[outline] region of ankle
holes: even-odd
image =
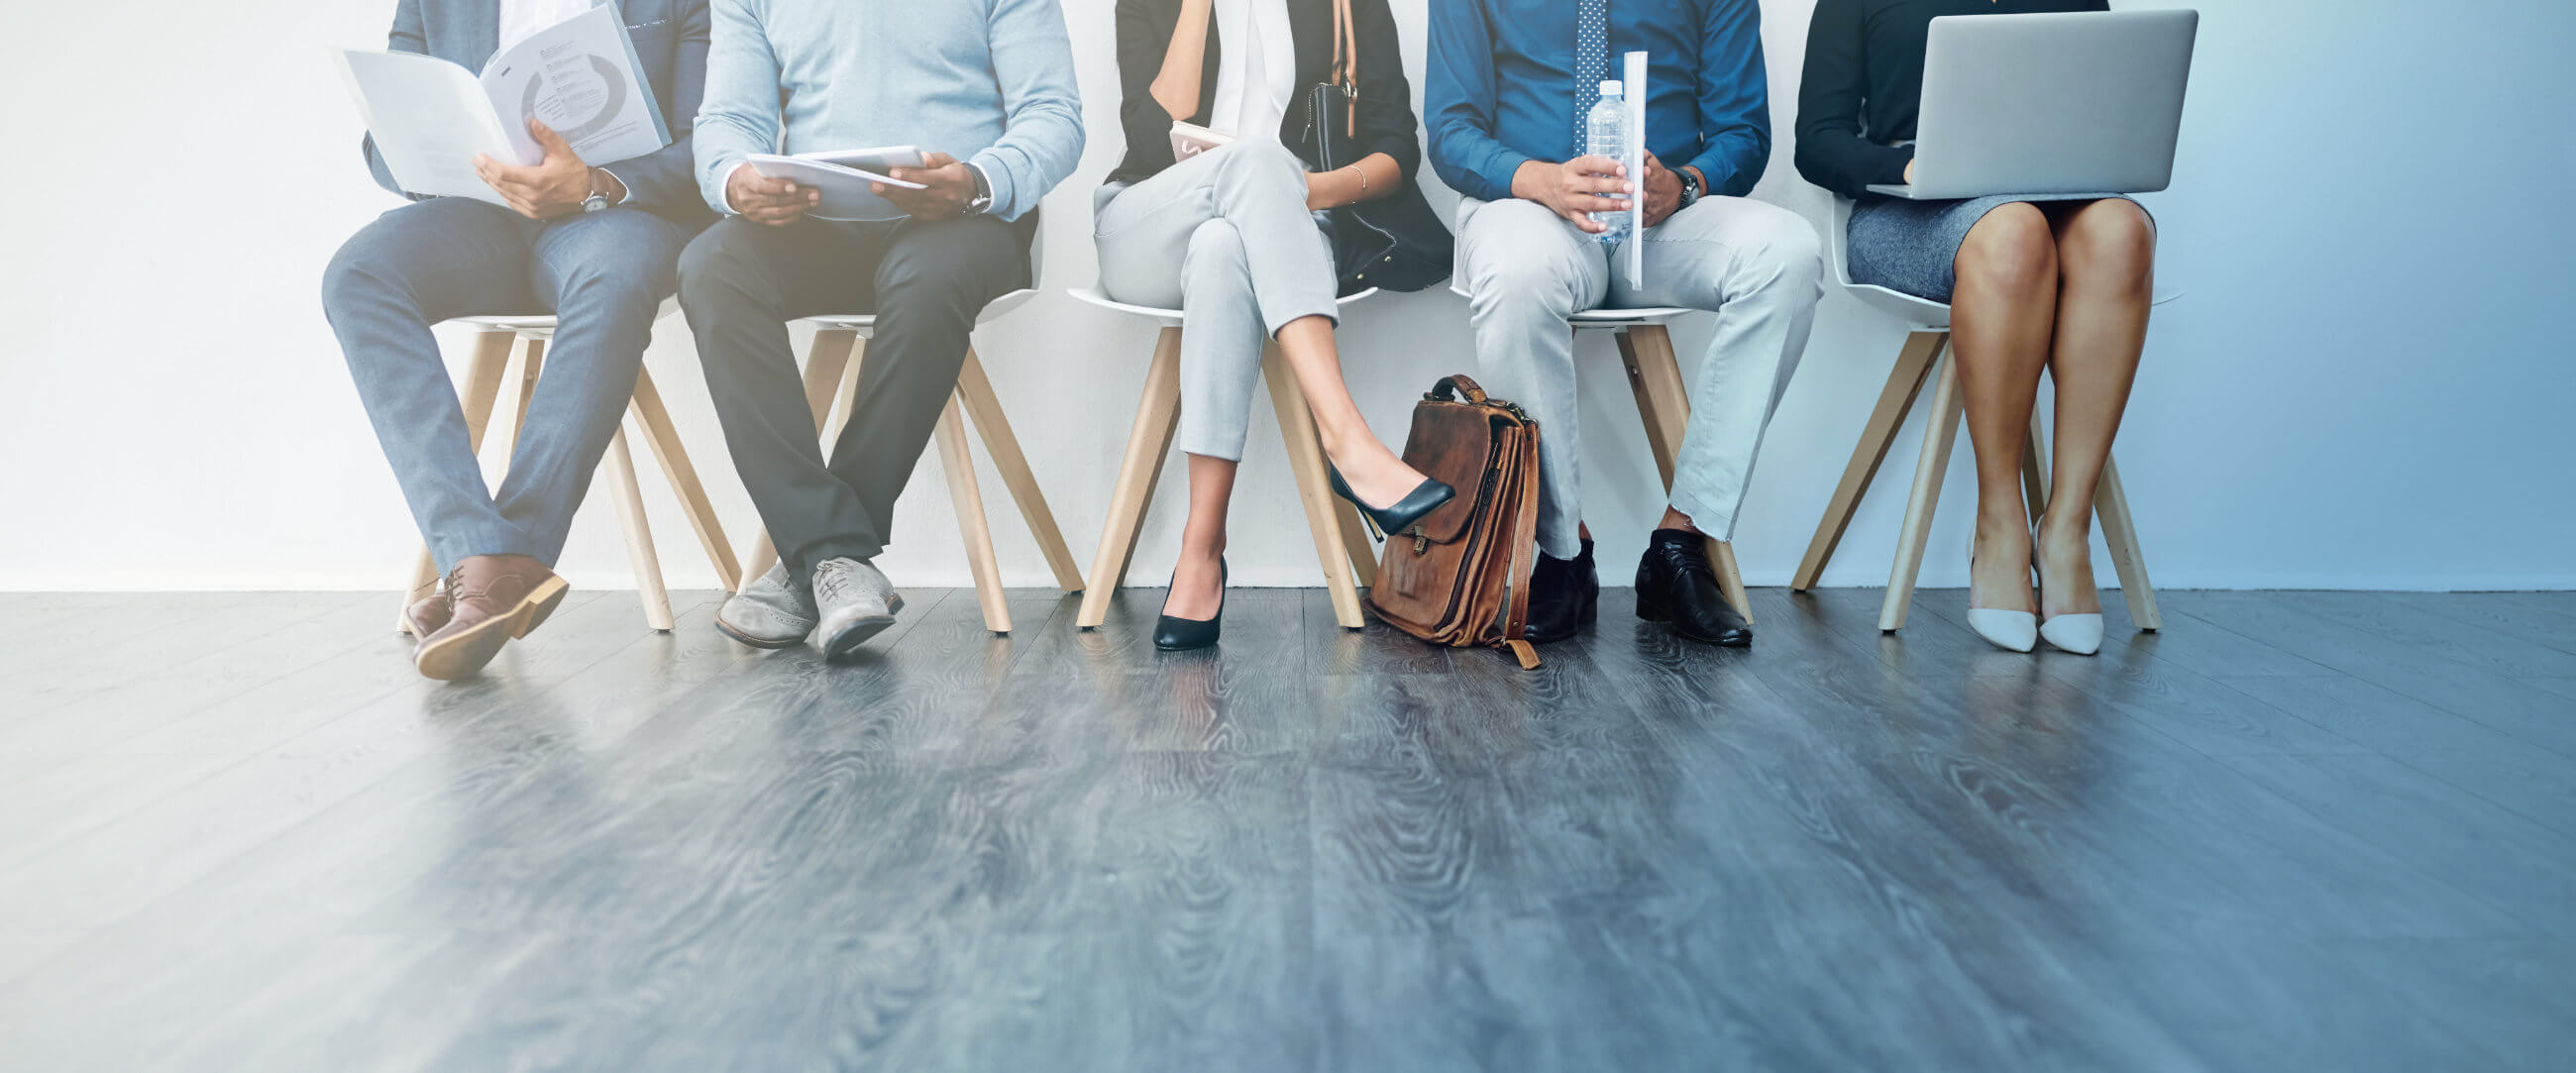
[[[1656,527],[1665,530],[1677,530],[1705,536],[1693,523],[1690,517],[1669,506],[1659,520]]]

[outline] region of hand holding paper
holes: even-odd
[[[560,135],[540,121],[532,118],[526,122],[531,135],[544,154],[538,164],[523,166],[504,164],[478,152],[473,161],[477,176],[503,198],[509,207],[532,219],[544,220],[578,211],[592,189],[592,169]]]

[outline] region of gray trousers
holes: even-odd
[[[1286,324],[1304,316],[1336,317],[1336,280],[1329,244],[1306,206],[1305,166],[1277,142],[1242,142],[1191,158],[1133,185],[1104,187],[1095,198],[1095,232],[1103,291],[1117,302],[1183,310],[1179,444],[1184,452],[1239,461],[1267,340]]]
[[[1729,540],[1767,424],[1802,354],[1821,292],[1820,240],[1806,220],[1783,208],[1739,197],[1708,197],[1627,241],[1643,243],[1644,287],[1631,287],[1625,269],[1626,245],[1603,245],[1535,202],[1461,202],[1456,274],[1469,294],[1482,386],[1499,398],[1519,403],[1541,426],[1541,496],[1538,543],[1551,558],[1572,558],[1580,552],[1580,441],[1570,314],[1587,309],[1667,306],[1716,311],[1716,332],[1689,388],[1692,411],[1677,457],[1670,503],[1704,532]]]
[[[953,389],[978,315],[992,299],[1029,283],[1028,247],[1037,219],[1033,213],[1016,223],[981,215],[934,222],[848,223],[806,220],[779,229],[728,217],[690,243],[680,260],[680,295],[734,463],[790,576],[802,579],[824,559],[876,557],[892,528],[892,511]],[[847,423],[826,459],[806,399],[786,322],[808,316],[868,312],[878,316]]]
[[[324,275],[322,302],[370,420],[433,558],[442,572],[468,556],[517,553],[553,565],[590,479],[631,398],[658,306],[675,286],[673,267],[688,231],[642,209],[622,207],[539,222],[470,198],[437,198],[392,208],[340,248]],[[464,315],[547,314],[560,318],[500,489],[489,489],[469,443],[462,410],[430,325]]]

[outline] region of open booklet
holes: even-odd
[[[541,121],[557,133],[587,162],[607,163],[642,155],[671,144],[666,125],[614,4],[602,4],[532,34],[495,54],[479,75],[448,61],[412,53],[338,49],[337,56],[353,100],[397,184],[413,194],[468,197],[502,205],[503,199],[476,175],[472,160],[477,153],[518,166],[538,163],[544,155],[526,127],[530,118]]]
[[[924,184],[895,179],[884,173],[896,167],[919,168],[924,157],[914,145],[868,149],[822,151],[794,155],[750,154],[745,160],[762,177],[787,179],[822,192],[820,203],[806,214],[817,219],[840,221],[879,221],[902,218],[908,213],[871,191],[871,183],[906,189],[923,189]]]

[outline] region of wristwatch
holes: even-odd
[[[592,213],[602,211],[611,206],[601,188],[600,171],[595,168],[590,173],[591,183],[590,192],[580,203],[581,212]]]
[[[981,215],[989,212],[993,203],[993,198],[990,183],[983,169],[970,163],[966,165],[974,180],[974,194],[965,206],[965,211],[969,214]]]
[[[1677,210],[1690,208],[1703,194],[1700,181],[1696,172],[1686,168],[1674,170],[1681,183],[1681,193]]]

